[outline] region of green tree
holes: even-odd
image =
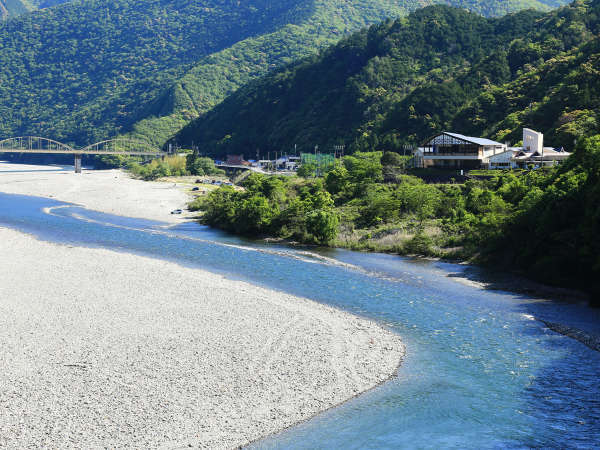
[[[312,163],[304,163],[299,167],[297,171],[297,175],[306,178],[315,177],[317,168],[316,164]]]
[[[334,211],[328,210],[315,210],[317,211],[312,211],[308,214],[306,222],[307,230],[314,238],[315,242],[322,244],[326,244],[336,237],[339,222],[338,218]]]
[[[348,170],[343,166],[339,165],[327,173],[325,179],[325,183],[327,190],[330,194],[335,195],[340,193],[346,190],[350,182],[350,178]]]

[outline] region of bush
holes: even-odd
[[[286,177],[268,177],[254,172],[243,181],[244,191],[239,191],[227,186],[223,186],[209,194],[205,199],[194,201],[193,207],[205,211],[202,220],[206,224],[234,232],[251,236],[273,234],[286,238],[293,238],[302,242],[326,244],[336,237],[339,220],[333,208],[333,200],[324,187],[323,182],[318,180],[300,184],[294,180]]]
[[[162,177],[171,176],[182,176],[187,174],[185,158],[178,156],[169,156],[162,159],[155,159],[146,164],[143,165],[136,163],[129,164],[128,170],[134,175],[145,180],[154,180]]]
[[[421,232],[419,232],[409,240],[404,243],[403,249],[404,253],[409,254],[429,256],[434,256],[436,253],[433,248],[433,240],[428,236]]]
[[[185,163],[186,170],[192,175],[202,176],[205,175],[225,175],[225,171],[216,167],[213,160],[208,157],[200,157],[197,151],[194,151],[186,156]]]
[[[317,210],[309,213],[306,220],[307,230],[312,236],[315,242],[321,244],[326,244],[336,237],[339,221],[337,215],[332,210]]]

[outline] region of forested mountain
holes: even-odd
[[[5,22],[0,31],[1,58],[3,63],[0,68],[0,135],[39,134],[81,144],[112,135],[132,123],[165,88],[202,57],[220,50],[248,37],[274,30],[286,23],[302,21],[311,11],[312,0],[284,0],[277,2],[262,0],[247,2],[208,0],[197,1],[189,0],[116,0],[109,2],[91,0],[38,11]]]
[[[521,127],[535,127],[545,131],[547,143],[572,148],[579,137],[598,133],[600,129],[600,40],[597,36],[589,42],[571,51],[550,59],[536,68],[525,72],[514,81],[508,84],[487,89],[472,101],[453,119],[450,128],[463,130],[470,133],[492,136],[498,140],[516,142],[521,140]]]
[[[296,145],[305,150],[320,146],[321,151],[331,151],[333,145],[345,144],[347,150],[397,150],[408,144],[414,145],[436,132],[446,129],[517,141],[520,128],[525,125],[543,131],[559,145],[572,146],[574,138],[587,130],[598,129],[597,116],[600,96],[598,66],[599,0],[577,2],[548,14],[526,11],[499,18],[487,19],[472,13],[444,6],[435,6],[416,11],[406,18],[386,22],[354,34],[317,55],[287,66],[240,89],[218,106],[183,129],[175,139],[181,144],[189,145],[192,141],[207,153],[219,154],[291,149]]]
[[[0,27],[0,136],[39,134],[80,145],[126,132],[150,138],[159,145],[191,119],[206,111],[244,83],[277,67],[313,52],[340,39],[345,34],[388,17],[397,17],[412,9],[433,2],[418,0],[399,2],[395,0],[282,0],[278,1],[192,0],[82,0],[34,12],[3,22]],[[527,6],[546,8],[555,5],[555,1],[452,0],[447,3],[468,7],[483,14],[494,15]],[[55,0],[36,2],[34,6],[51,6]]]
[[[368,24],[378,22],[387,17],[396,17],[404,13],[404,9],[397,6],[397,2],[386,0],[355,1],[340,3],[327,0],[315,2],[314,7],[305,20],[288,24],[271,32],[247,38],[219,52],[203,57],[147,107],[141,118],[132,128],[129,134],[135,137],[153,141],[160,146],[177,131],[199,115],[209,110],[238,88],[249,81],[265,74],[272,69],[314,53],[319,48],[323,48],[337,41],[343,36]]]

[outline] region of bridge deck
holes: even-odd
[[[0,148],[0,153],[25,153],[64,154],[83,155],[87,154],[92,155],[126,155],[137,156],[135,155],[144,156],[157,156],[168,155],[168,152],[134,151],[91,151],[69,150],[57,150],[35,149],[4,149]]]

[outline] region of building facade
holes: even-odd
[[[494,155],[503,153],[507,151],[507,145],[487,139],[467,136],[455,133],[443,132],[429,139],[421,145],[415,155],[415,160],[422,160],[423,167],[431,167],[465,169],[477,169],[489,166],[489,158]]]
[[[529,152],[536,152],[541,153],[544,148],[544,138],[542,133],[526,128],[523,128],[523,149]]]
[[[550,147],[544,147],[544,139],[543,134],[530,129],[525,128],[523,131],[523,147],[509,147],[506,152],[494,155],[489,158],[489,169],[496,169],[535,168],[557,165],[561,163],[571,155],[562,148],[558,149]]]

